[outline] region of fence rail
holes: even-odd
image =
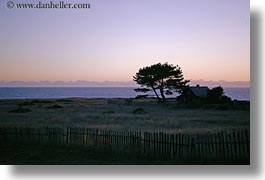
[[[77,145],[88,147],[93,147],[99,150],[106,150],[129,155],[134,154],[154,159],[174,159],[179,160],[198,159],[213,160],[217,159],[230,160],[249,160],[250,156],[250,135],[249,130],[224,131],[216,133],[202,134],[170,134],[162,132],[156,132],[126,131],[119,131],[99,130],[83,128],[14,128],[0,128],[0,147],[6,143],[15,143],[36,144],[41,143],[54,144]]]

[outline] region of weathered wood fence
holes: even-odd
[[[6,143],[21,143],[30,144],[39,143],[75,145],[78,145],[86,147],[93,147],[100,151],[104,151],[106,150],[115,152],[142,156],[154,159],[176,159],[180,160],[197,159],[213,160],[217,159],[240,160],[249,160],[250,156],[250,135],[249,130],[245,130],[225,131],[216,133],[200,134],[172,134],[160,132],[156,133],[157,132],[125,131],[120,131],[98,130],[83,128],[69,128],[65,129],[61,128],[0,128],[0,146],[2,146]]]

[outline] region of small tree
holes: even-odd
[[[149,91],[153,91],[157,97],[158,101],[162,101],[164,102],[166,98],[165,95],[171,95],[175,92],[177,92],[181,93],[184,88],[186,88],[189,81],[188,80],[184,80],[183,73],[180,67],[179,66],[175,66],[171,64],[165,63],[163,64],[160,63],[156,64],[139,69],[139,70],[133,78],[134,81],[142,87],[135,89],[135,91],[139,92],[143,92],[145,93]]]
[[[208,91],[207,98],[207,102],[210,103],[219,103],[224,94],[224,91],[222,87],[221,86],[217,86],[219,87],[216,87]]]

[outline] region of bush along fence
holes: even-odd
[[[210,161],[213,160],[230,160],[249,162],[250,156],[250,135],[249,130],[244,130],[224,131],[216,133],[200,134],[172,134],[160,132],[156,133],[157,132],[125,131],[117,131],[99,130],[83,128],[69,128],[65,129],[61,128],[0,128],[0,146],[4,146],[5,143],[28,144],[47,144],[51,145],[55,144],[76,145],[87,147],[92,147],[99,151],[109,151],[122,154],[131,155],[135,155],[152,159],[167,159],[183,161],[188,160],[193,160],[197,159]]]

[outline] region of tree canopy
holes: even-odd
[[[133,79],[136,83],[140,85],[140,88],[135,89],[135,91],[139,92],[143,92],[145,93],[149,91],[153,91],[159,101],[165,101],[166,98],[165,95],[171,95],[175,92],[181,93],[188,85],[189,81],[184,79],[183,73],[181,69],[178,65],[176,66],[166,63],[163,64],[159,63],[153,65],[141,68],[139,70],[133,78]]]
[[[211,104],[226,103],[231,103],[231,98],[225,95],[224,90],[221,86],[217,86],[219,87],[212,88],[212,89],[208,91],[207,98],[207,102]]]
[[[213,88],[212,89],[208,91],[207,98],[208,103],[219,103],[221,99],[221,98],[224,94],[224,91],[222,87],[220,86]]]

